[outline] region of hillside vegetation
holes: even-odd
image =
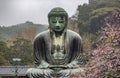
[[[11,59],[16,58],[20,58],[22,61],[17,64],[22,65],[33,65],[33,46],[32,42],[37,33],[39,33],[49,28],[47,27],[49,26],[38,24],[34,24],[31,22],[27,21],[27,22],[20,24],[15,25],[7,27],[0,27],[0,65],[14,65],[17,63],[13,62],[13,60]]]
[[[113,12],[118,8],[120,8],[120,0],[103,0],[105,1],[97,0],[99,1],[95,1],[89,4],[79,5],[77,11],[78,11],[77,15],[78,13],[78,21],[77,21],[78,23],[79,33],[82,35],[87,32],[89,33],[96,34],[96,32],[98,32],[101,28],[102,27],[105,25],[105,20],[103,19],[107,16],[112,14],[112,12]]]
[[[39,24],[35,24],[31,22],[27,21],[27,22],[15,25],[6,27],[4,26],[5,27],[0,27],[0,40],[7,40],[11,39],[12,40],[19,37],[31,40],[33,40],[33,39],[36,34],[45,30],[49,27],[48,26]]]

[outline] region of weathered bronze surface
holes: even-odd
[[[75,32],[71,30],[67,29],[68,18],[68,14],[67,13],[63,8],[57,7],[51,10],[48,15],[49,25],[49,29],[41,33],[40,33],[35,37],[34,42],[34,56],[35,60],[36,68],[32,68],[28,69],[27,74],[28,77],[31,78],[63,78],[65,77],[69,78],[70,75],[76,73],[83,73],[84,71],[83,69],[78,66],[78,60],[82,51],[82,44],[81,37]]]

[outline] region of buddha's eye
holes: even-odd
[[[62,20],[60,20],[59,23],[64,23],[64,21]]]
[[[57,21],[53,20],[52,23],[57,23]]]

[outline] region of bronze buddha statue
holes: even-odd
[[[49,29],[45,31],[40,33],[35,37],[34,42],[34,59],[36,67],[28,69],[27,74],[28,77],[31,78],[58,78],[67,77],[69,78],[69,75],[73,73],[80,72],[84,72],[84,70],[83,69],[79,67],[78,62],[79,56],[80,58],[80,54],[82,51],[82,44],[81,37],[75,32],[71,30],[67,29],[68,18],[68,14],[67,13],[63,8],[57,7],[55,8],[54,8],[49,12],[48,17],[49,25]]]

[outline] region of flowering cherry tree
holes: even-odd
[[[90,54],[91,59],[89,61],[86,65],[85,68],[86,72],[86,76],[82,76],[79,74],[74,75],[70,78],[120,78],[120,9],[117,9],[112,15],[105,18],[106,23],[105,27],[103,27],[99,33],[100,37],[98,40],[98,43],[97,48],[91,51]]]
[[[106,26],[102,28],[100,32],[99,31],[100,37],[98,41],[99,42],[101,42],[98,45],[97,49],[93,50],[91,53],[91,59],[86,66],[86,71],[87,69],[86,77],[84,78],[119,78],[120,76],[120,9],[117,9],[112,15],[105,18],[106,24]]]

